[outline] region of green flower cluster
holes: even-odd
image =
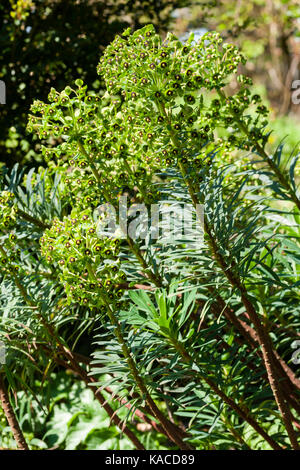
[[[107,88],[112,96],[120,95],[125,104],[122,108],[122,114],[126,123],[126,137],[130,136],[129,141],[137,143],[134,150],[145,153],[151,148],[150,155],[166,166],[175,165],[179,162],[186,163],[198,162],[201,149],[205,149],[206,154],[215,147],[216,134],[214,132],[217,127],[225,128],[230,135],[219,141],[219,146],[250,149],[258,140],[264,141],[263,130],[266,123],[263,119],[267,112],[264,106],[258,104],[254,114],[247,111],[249,107],[260,102],[260,98],[257,94],[252,96],[248,88],[252,79],[239,74],[240,90],[234,95],[227,98],[223,96],[222,89],[230,82],[232,75],[237,73],[238,66],[245,63],[245,59],[237,47],[223,42],[218,33],[206,33],[196,44],[192,37],[183,45],[173,34],[168,34],[163,42],[151,25],[130,35],[130,29],[108,46],[99,63],[98,72],[104,77]],[[240,121],[250,128],[249,142],[245,142],[245,137],[240,135]],[[217,96],[210,99],[209,95],[212,91]],[[117,101],[114,108],[118,109],[120,105]]]
[[[17,211],[14,202],[15,197],[13,193],[8,191],[2,191],[0,194],[0,205],[1,213],[0,228],[0,232],[6,233],[10,228],[14,227],[16,221],[16,217]]]
[[[2,191],[0,194],[0,207],[1,211],[0,232],[1,237],[0,252],[0,270],[2,273],[10,276],[19,272],[21,264],[20,261],[21,252],[17,245],[17,236],[15,233],[14,228],[16,223],[17,213],[17,209],[14,201],[15,197],[14,193],[7,191]]]
[[[22,269],[21,267],[22,265],[20,261],[21,251],[17,246],[17,235],[13,232],[11,232],[2,237],[2,244],[0,248],[0,270],[2,274],[11,275],[19,273]]]
[[[77,89],[68,87],[60,93],[52,89],[49,95],[50,105],[35,100],[31,110],[36,114],[30,116],[28,129],[37,131],[41,139],[56,137],[58,144],[54,148],[42,147],[47,160],[56,157],[59,163],[65,165],[65,187],[76,197],[82,211],[87,205],[93,207],[105,200],[117,204],[118,196],[129,188],[146,203],[154,202],[159,195],[148,191],[156,172],[167,166],[188,165],[195,174],[199,174],[199,167],[212,163],[208,155],[212,155],[217,148],[230,150],[237,148],[249,150],[259,143],[263,146],[267,138],[264,134],[266,108],[260,104],[260,96],[250,94],[251,79],[238,74],[239,92],[229,97],[224,96],[222,89],[227,85],[245,59],[236,46],[223,42],[218,33],[206,33],[196,44],[191,37],[184,45],[170,33],[163,42],[150,25],[130,35],[130,29],[119,36],[108,46],[99,63],[98,70],[105,80],[107,90],[101,98],[88,93],[81,80],[76,81]],[[226,137],[218,138],[218,129],[226,129]],[[247,128],[246,140],[241,128]],[[250,113],[250,105],[256,107]]]
[[[150,162],[150,158],[146,155],[137,156],[135,149],[128,145],[125,133],[126,129],[123,125],[124,118],[121,113],[110,112],[110,107],[104,105],[111,105],[111,97],[103,97],[100,104],[100,98],[87,93],[86,88],[82,86],[81,80],[76,80],[77,90],[67,87],[61,94],[51,90],[48,98],[53,102],[49,105],[36,100],[30,109],[36,115],[29,115],[28,131],[36,131],[41,139],[45,139],[51,136],[56,138],[57,145],[51,148],[43,144],[42,151],[47,162],[53,162],[54,158],[63,170],[62,174],[65,185],[66,191],[73,195],[80,208],[93,207],[103,202],[103,193],[107,193],[106,201],[117,203],[119,195],[123,193],[126,188],[134,189],[141,194],[147,194],[146,198],[151,202],[155,199],[155,194],[147,191],[158,163],[154,169]]]
[[[118,257],[120,240],[107,237],[101,239],[97,234],[97,227],[88,210],[81,213],[73,213],[62,221],[55,219],[51,228],[46,230],[40,240],[42,254],[50,265],[56,264],[60,272],[60,279],[64,286],[69,302],[75,302],[92,307],[104,307],[107,302],[119,305],[122,293],[119,287],[126,279],[125,273],[121,270],[120,261]]]
[[[209,89],[220,88],[224,86],[228,77],[237,71],[237,67],[241,62],[245,64],[245,59],[235,46],[223,43],[219,33],[207,33],[195,44],[192,37],[184,44],[173,35],[169,33],[164,41],[156,34],[153,26],[150,25],[130,35],[130,28],[121,37],[119,36],[107,47],[104,55],[100,60],[98,72],[103,75],[106,81],[107,88],[116,94],[120,91],[127,100],[133,100],[145,94],[143,90],[147,89],[147,94],[152,93],[153,100],[158,99],[163,102],[175,103],[177,96],[183,96],[186,103],[192,103],[195,92],[203,87]]]
[[[86,87],[81,86],[82,80],[76,80],[77,90],[67,87],[59,94],[53,87],[48,96],[50,104],[46,104],[38,99],[34,101],[31,108],[32,115],[29,115],[28,130],[31,131],[35,130],[41,139],[45,140],[51,136],[56,138],[65,140],[69,138],[76,140],[81,138],[87,140],[86,133],[91,131],[91,123],[94,117],[97,115],[100,99],[97,95],[87,94]],[[57,146],[51,151],[47,148],[43,148],[45,157],[49,159],[53,153],[59,156],[63,151],[63,147]]]

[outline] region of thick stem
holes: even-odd
[[[152,282],[153,282],[156,287],[161,287],[162,285],[162,280],[159,274],[154,273],[151,268],[150,269],[140,250],[137,244],[128,236],[127,237],[127,241],[128,245],[133,253],[134,253],[137,259],[144,270],[145,273]]]
[[[251,348],[256,349],[259,345],[258,337],[256,332],[252,327],[236,316],[234,312],[228,307],[221,296],[217,295],[216,299],[217,303],[213,305],[216,309],[215,316],[218,318],[222,312],[226,318],[230,321],[240,334],[244,337]],[[289,368],[275,350],[273,350],[274,356],[274,362],[278,374],[282,380],[282,391],[284,394],[286,399],[295,410],[300,414],[300,405],[298,402],[298,398],[295,398],[293,390],[295,386],[299,388],[298,382],[299,382],[293,371]],[[257,354],[262,358],[262,354],[260,350],[257,350]],[[263,377],[268,380],[267,374]]]
[[[293,419],[289,407],[284,398],[278,378],[276,368],[274,365],[273,351],[270,339],[268,335],[265,331],[244,287],[240,285],[239,289],[241,293],[242,301],[256,329],[258,335],[258,339],[261,347],[264,362],[268,376],[269,382],[279,410],[282,416],[291,443],[294,450],[300,450],[300,448],[292,423]]]
[[[12,431],[15,440],[19,449],[22,450],[29,450],[29,449],[15,414],[10,402],[8,393],[4,381],[3,376],[0,372],[0,402],[9,425]]]
[[[36,226],[44,230],[51,227],[50,226],[50,225],[45,223],[38,219],[28,214],[22,210],[18,208],[17,210],[17,214],[26,221],[31,223]]]

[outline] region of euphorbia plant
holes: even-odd
[[[48,104],[38,101],[34,102],[28,128],[37,132],[41,139],[53,136],[58,145],[42,149],[51,173],[61,176],[58,186],[63,210],[43,221],[20,208],[11,193],[4,192],[1,200],[5,213],[3,231],[7,248],[13,236],[9,231],[18,218],[36,226],[41,236],[37,262],[49,267],[43,277],[63,296],[67,308],[77,308],[93,326],[101,324],[101,337],[97,336],[94,364],[91,370],[91,386],[104,385],[99,374],[110,372],[109,385],[114,384],[122,402],[133,412],[137,406],[146,420],[156,419],[153,425],[180,449],[210,448],[209,428],[196,419],[208,399],[212,412],[216,400],[221,408],[214,411],[237,444],[249,446],[238,421],[246,422],[273,450],[288,446],[298,449],[297,434],[299,379],[279,354],[271,340],[268,318],[277,312],[282,280],[271,286],[265,272],[274,280],[272,265],[267,267],[269,254],[276,258],[269,244],[270,227],[265,227],[268,216],[265,189],[257,183],[247,189],[246,181],[263,170],[247,169],[239,174],[226,161],[242,152],[251,150],[267,162],[278,193],[300,208],[292,171],[288,174],[282,173],[277,161],[266,153],[267,131],[267,110],[260,102],[260,97],[251,93],[251,80],[237,72],[245,60],[236,47],[225,43],[217,33],[206,33],[196,44],[192,37],[184,44],[169,33],[164,41],[155,32],[151,25],[133,33],[126,31],[108,46],[97,70],[106,83],[106,91],[101,97],[88,92],[81,80],[61,92],[51,90]],[[170,199],[204,209],[203,221],[204,241],[195,246],[185,239],[166,245],[152,237],[152,226],[144,240],[134,236],[125,227],[105,237],[99,234],[99,205],[108,204],[118,212],[120,198],[126,194],[134,204],[144,204],[146,208]],[[57,311],[50,317],[42,310],[37,316],[54,342],[58,342],[61,355],[88,384],[86,371],[60,336],[60,315]],[[280,433],[273,437],[257,409],[258,402],[271,390],[283,424]],[[257,291],[259,284],[275,298],[269,316]],[[13,278],[26,301],[33,306],[34,301],[17,273]],[[235,95],[227,96],[226,87],[235,76],[241,87]],[[230,335],[236,335],[240,344],[237,356]],[[286,297],[293,303],[298,295],[294,291]],[[253,397],[246,392],[245,383],[251,383]],[[9,276],[12,267],[10,261],[4,275]],[[51,176],[47,198],[52,198]],[[3,245],[3,260],[8,259]],[[297,284],[297,272],[291,282]],[[278,317],[284,322],[284,310]],[[185,407],[194,412],[185,415]],[[259,278],[263,270],[265,278]]]

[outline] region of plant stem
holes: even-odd
[[[38,227],[44,230],[51,227],[50,226],[50,225],[45,223],[38,219],[28,214],[22,210],[18,208],[17,209],[17,213],[20,217]]]
[[[128,245],[133,253],[134,253],[137,259],[144,270],[149,279],[153,282],[156,287],[161,287],[163,282],[159,274],[153,272],[151,268],[148,265],[140,250],[139,246],[128,236],[127,237],[127,241]]]
[[[236,430],[232,425],[229,420],[224,413],[223,417],[221,414],[221,419],[224,423],[227,428],[234,437],[235,437],[236,441],[245,446],[248,450],[252,450],[242,437]]]
[[[8,393],[4,381],[3,376],[0,372],[0,402],[9,425],[12,431],[15,440],[19,449],[22,450],[29,450],[29,449],[15,414],[10,402]]]
[[[92,159],[86,150],[83,145],[79,140],[78,142],[78,147],[81,153],[85,156],[89,163],[91,169],[98,183],[101,183],[101,178],[99,173]]]

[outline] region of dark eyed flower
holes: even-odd
[[[195,101],[195,100],[194,96],[190,95],[188,97],[187,95],[187,99],[186,97],[188,103],[194,103]]]
[[[202,167],[202,163],[201,159],[196,158],[194,161],[194,164],[198,167]]]

